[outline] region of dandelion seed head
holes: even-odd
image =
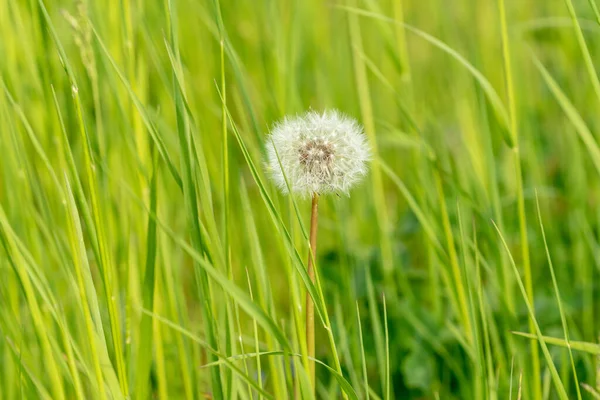
[[[367,163],[370,158],[370,150],[361,126],[353,119],[334,110],[320,113],[312,111],[295,117],[288,117],[276,124],[267,140],[268,163],[273,180],[284,193],[288,193],[288,186],[285,181],[286,177],[293,192],[305,197],[310,196],[314,193],[324,194],[329,193],[348,193],[351,187],[363,178],[367,171]]]

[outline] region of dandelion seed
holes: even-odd
[[[287,177],[291,191],[307,198],[313,194],[340,193],[348,193],[351,187],[363,178],[367,171],[367,163],[370,158],[370,150],[361,126],[354,120],[336,111],[327,111],[320,113],[311,111],[303,115],[285,119],[274,127],[267,142],[268,160],[273,180],[284,193],[289,192],[284,176]]]

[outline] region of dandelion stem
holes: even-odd
[[[308,357],[309,375],[313,389],[316,388],[315,371],[315,364],[314,360],[315,354],[314,312],[314,305],[308,291],[306,294],[306,340]],[[313,283],[315,282],[315,271],[313,261],[315,259],[316,251],[318,224],[318,203],[319,197],[318,193],[313,193],[312,200],[310,231],[310,246],[308,258],[307,271],[310,278]]]

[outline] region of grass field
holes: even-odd
[[[600,17],[594,0],[284,0],[0,0],[0,399],[338,399],[600,399],[600,78]],[[316,265],[318,280],[313,284],[306,274],[310,200],[281,194],[269,178],[264,140],[277,120],[309,110],[339,109],[362,123],[373,152],[369,176],[346,196],[322,196]],[[312,383],[305,334],[305,291],[314,301],[316,330],[316,385]]]

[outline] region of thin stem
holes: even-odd
[[[529,303],[534,304],[533,281],[530,260],[524,192],[522,167],[520,157],[519,137],[517,115],[517,106],[514,88],[511,64],[509,35],[508,35],[505,0],[498,0],[499,7],[504,65],[506,84],[507,97],[509,106],[511,143],[513,149],[516,179],[517,199],[520,231],[523,271],[525,286]],[[530,385],[532,393],[532,397],[537,400],[542,398],[541,375],[541,370],[539,356],[539,344],[534,341],[530,343],[531,365],[531,375],[528,381]],[[535,332],[535,322],[532,315],[529,319],[529,328],[530,332]],[[597,77],[594,73],[595,78],[597,84]]]
[[[315,364],[314,360],[315,356],[315,344],[314,321],[314,305],[308,291],[306,294],[306,335],[307,351],[309,359],[308,363],[309,375],[313,389],[316,388],[315,371]],[[319,195],[314,192],[312,199],[310,231],[310,246],[308,258],[307,271],[308,275],[313,283],[315,282],[315,271],[313,263],[313,258],[315,257],[316,251],[318,224],[318,205]]]

